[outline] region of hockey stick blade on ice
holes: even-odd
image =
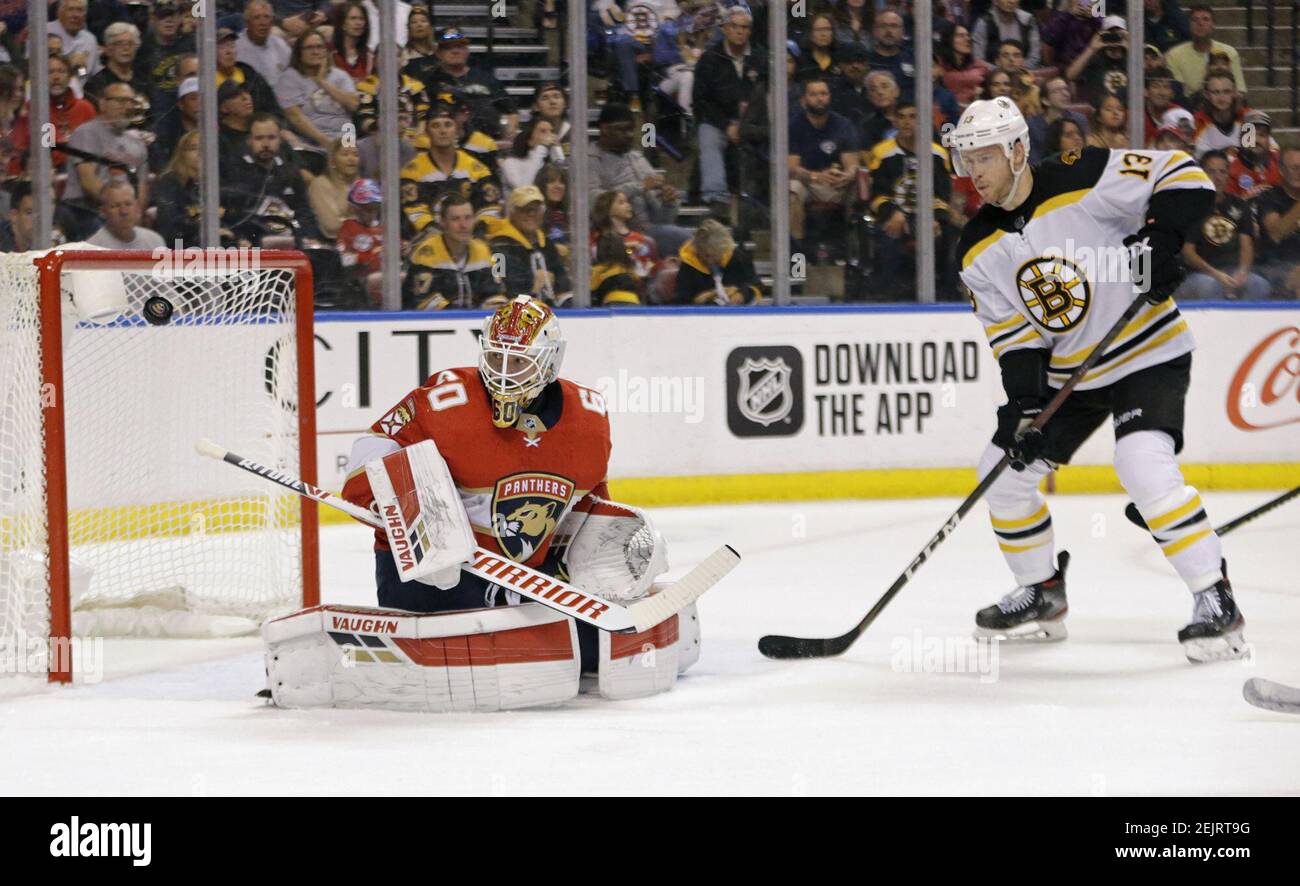
[[[954,532],[962,520],[1010,464],[1010,457],[1005,454],[921,550],[885,593],[858,623],[845,634],[829,638],[802,638],[780,635],[768,635],[761,638],[758,645],[759,651],[766,657],[776,659],[832,657],[845,652],[872,623],[939,546]],[[1029,427],[1040,430],[1057,411],[1084,377],[1100,359],[1115,339],[1146,303],[1146,295],[1139,295],[1084,360]]]
[[[641,632],[654,627],[696,600],[731,571],[741,559],[733,548],[725,545],[712,553],[681,578],[657,593],[626,605],[585,592],[575,586],[480,547],[475,548],[472,560],[462,565],[462,570],[571,617],[609,632]],[[205,438],[195,445],[201,455],[223,461],[305,497],[334,508],[372,527],[383,528],[379,517],[370,511],[302,480],[231,452]]]
[[[1300,487],[1296,487],[1232,520],[1215,530],[1216,534],[1222,537],[1243,525],[1275,509],[1288,501],[1300,496]],[[1129,502],[1125,509],[1125,517],[1137,527],[1145,531],[1150,531],[1134,502]]]
[[[1251,678],[1243,684],[1243,696],[1247,702],[1257,707],[1281,713],[1300,714],[1300,689],[1261,678]]]

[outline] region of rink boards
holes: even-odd
[[[925,308],[825,309],[658,309],[565,313],[560,322],[568,342],[562,374],[605,395],[613,432],[612,476],[616,496],[648,504],[791,499],[946,495],[970,490],[975,462],[994,428],[996,406],[1003,401],[997,367],[971,310],[963,305]],[[1205,489],[1279,488],[1300,484],[1300,306],[1226,304],[1183,308],[1197,341],[1183,455],[1189,481]],[[436,369],[475,363],[481,313],[318,315],[316,363],[321,486],[339,488],[352,439]],[[1060,491],[1099,492],[1120,489],[1108,464],[1114,438],[1101,428],[1057,478]]]

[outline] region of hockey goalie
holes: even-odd
[[[297,614],[313,628],[306,640],[300,626],[274,626],[267,635],[273,694],[278,705],[372,706],[416,710],[491,710],[551,704],[571,698],[582,688],[596,688],[605,697],[628,698],[665,690],[699,655],[698,621],[693,604],[647,632],[614,635],[519,597],[486,579],[459,569],[477,546],[611,600],[629,601],[653,592],[654,579],[668,568],[663,541],[642,510],[608,501],[606,476],[611,446],[608,416],[601,394],[558,376],[566,344],[553,311],[539,300],[520,295],[485,319],[477,366],[439,370],[377,420],[353,446],[342,497],[379,515],[401,515],[417,509],[433,519],[433,529],[415,529],[401,519],[384,519],[374,545],[377,609]],[[348,649],[342,660],[310,653],[311,644],[339,643]]]

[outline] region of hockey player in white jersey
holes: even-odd
[[[1193,594],[1193,619],[1177,634],[1190,661],[1209,661],[1243,655],[1243,618],[1233,598],[1220,545],[1196,490],[1186,484],[1175,457],[1183,445],[1184,402],[1189,383],[1193,338],[1171,297],[1183,275],[1178,255],[1187,234],[1212,208],[1215,191],[1209,178],[1185,152],[1084,148],[1030,167],[1028,127],[1013,101],[1000,98],[972,103],[946,138],[958,175],[969,176],[985,204],[964,229],[958,249],[960,272],[999,365],[1008,402],[998,409],[998,429],[979,463],[982,478],[1008,453],[1014,470],[1004,471],[987,492],[993,531],[1019,587],[976,615],[977,634],[1008,639],[1065,639],[1067,552],[1055,559],[1051,514],[1038,486],[1055,464],[1065,463],[1109,415],[1116,435],[1114,468],[1169,562]],[[1147,302],[1040,432],[1027,427],[1142,291]],[[1136,257],[1148,248],[1138,266],[1129,269],[1129,246]]]

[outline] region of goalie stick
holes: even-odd
[[[1300,714],[1300,689],[1262,678],[1255,677],[1246,681],[1243,686],[1243,696],[1247,702],[1257,707],[1281,713]]]
[[[1300,495],[1300,487],[1296,487],[1215,529],[1215,533],[1221,537],[1229,533],[1237,528],[1278,507],[1290,500]],[[1134,502],[1129,502],[1125,509],[1125,517],[1136,526],[1145,531],[1150,531]]]
[[[828,638],[802,638],[780,635],[768,635],[761,638],[757,647],[764,656],[775,659],[832,657],[845,652],[873,622],[931,555],[956,529],[962,520],[1010,464],[1010,456],[1005,454],[1001,459],[960,505],[939,530],[926,544],[884,594],[858,623],[845,634]],[[1084,377],[1102,357],[1106,350],[1147,302],[1143,293],[1137,297],[1088,355],[1026,430],[1043,428]]]
[[[625,605],[586,592],[559,579],[480,547],[475,548],[472,561],[462,564],[461,569],[528,599],[609,632],[643,632],[664,621],[697,599],[724,577],[739,563],[740,557],[732,547],[724,545],[712,553],[681,578],[658,593]],[[381,519],[370,511],[302,480],[231,452],[205,438],[195,445],[201,455],[220,460],[321,503],[332,507],[370,526],[382,529]]]

